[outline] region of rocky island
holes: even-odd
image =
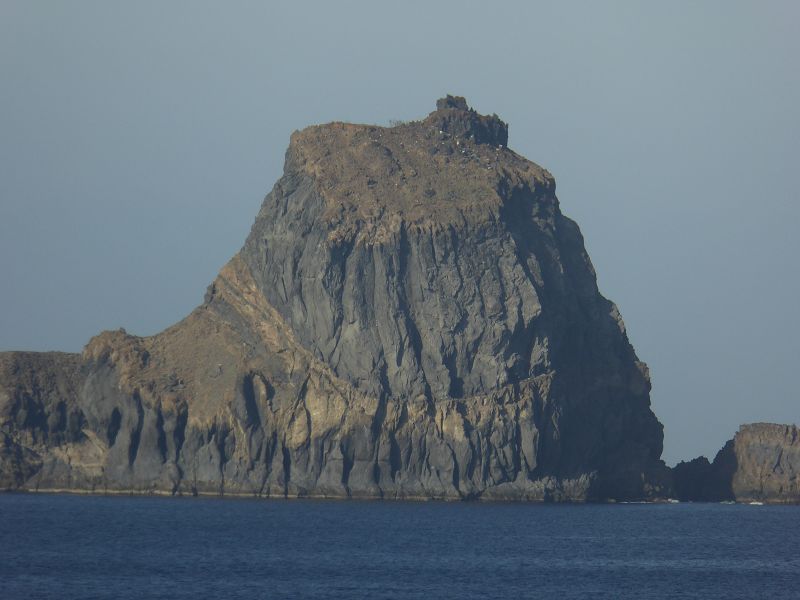
[[[672,474],[661,460],[663,429],[650,408],[648,368],[635,354],[616,306],[600,294],[578,225],[561,213],[551,174],[507,148],[508,127],[499,117],[479,115],[460,97],[447,96],[426,119],[388,127],[335,123],[311,127],[292,134],[283,174],[264,201],[247,240],[207,290],[204,302],[183,320],[155,336],[138,337],[121,330],[100,333],[79,354],[0,352],[0,489],[61,490],[106,493],[221,494],[253,496],[478,499],[557,501],[660,499],[672,494]]]
[[[682,500],[719,502],[724,501],[785,503],[800,503],[800,433],[796,426],[767,423],[743,424],[733,438],[724,445],[711,463],[704,457],[699,457],[691,461],[679,463],[673,470],[676,497]]]

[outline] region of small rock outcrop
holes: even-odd
[[[702,456],[687,462],[681,462],[672,469],[675,495],[680,501],[705,502],[711,502],[734,501],[735,497],[732,488],[732,478],[736,463],[733,451],[733,441],[729,441],[717,454],[713,462]]]
[[[800,435],[796,426],[764,423],[742,425],[732,440],[728,441],[711,463],[703,456],[688,462],[679,463],[673,470],[675,490],[679,499],[693,501],[725,501],[787,503],[800,503]]]
[[[266,198],[244,245],[208,289],[204,303],[181,322],[147,339],[121,331],[101,333],[79,355],[4,353],[0,357],[0,485],[6,489],[295,496],[411,498],[491,498],[572,501],[651,498],[670,494],[670,476],[661,459],[662,427],[650,409],[648,370],[632,349],[616,306],[601,295],[577,225],[561,213],[551,174],[507,148],[508,128],[496,115],[480,116],[460,97],[447,96],[427,118],[389,128],[338,123],[310,127],[292,135],[283,175]]]

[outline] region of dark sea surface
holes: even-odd
[[[699,504],[621,505],[549,505],[474,503],[265,500],[0,494],[0,599],[77,598],[451,598],[800,598],[800,507]]]

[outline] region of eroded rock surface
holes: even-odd
[[[733,442],[736,467],[732,480],[732,490],[737,500],[741,501],[800,502],[800,434],[796,426],[764,423],[743,425],[735,436]]]
[[[508,128],[497,116],[480,116],[459,97],[446,97],[426,119],[389,128],[337,123],[311,127],[292,135],[283,175],[264,202],[245,245],[208,289],[204,303],[181,322],[154,337],[139,338],[122,331],[101,333],[79,355],[7,353],[0,357],[0,484],[6,488],[346,497],[491,498],[545,500],[630,499],[667,495],[670,475],[661,461],[662,428],[650,409],[648,368],[636,358],[616,307],[601,295],[577,225],[561,213],[550,173],[506,148]]]

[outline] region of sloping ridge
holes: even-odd
[[[480,116],[461,98],[447,96],[427,118],[389,128],[333,123],[293,133],[283,174],[263,204],[242,250],[225,266],[207,292],[204,303],[181,322],[155,336],[140,339],[121,330],[93,337],[81,355],[0,353],[0,486],[8,489],[279,496],[418,498],[489,498],[574,501],[660,497],[669,493],[669,475],[661,460],[662,428],[650,409],[648,370],[636,357],[615,306],[600,295],[578,226],[561,214],[551,174],[507,148],[508,127],[496,115]]]

